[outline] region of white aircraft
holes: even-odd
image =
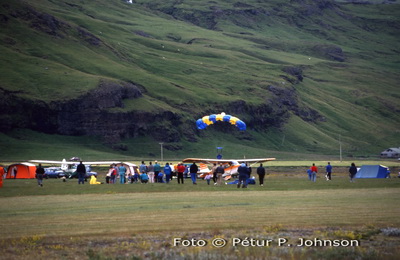
[[[30,160],[29,162],[35,163],[48,164],[60,164],[61,166],[61,170],[65,172],[73,172],[75,171],[74,166],[78,165],[81,162],[75,161],[66,161],[66,159],[61,160],[63,161],[42,160]],[[137,171],[137,167],[135,164],[127,162],[115,161],[83,161],[81,160],[84,165],[104,165],[109,166],[114,164],[117,165],[123,165],[128,169],[127,174]]]
[[[53,164],[60,164],[62,170],[67,170],[70,168],[69,165],[76,165],[80,163],[79,161],[66,161],[66,159],[61,160],[63,161],[42,160],[30,160],[28,161],[34,163]],[[121,163],[120,161],[82,161],[83,164],[88,165],[109,165]]]
[[[214,159],[194,158],[187,158],[181,161],[184,163],[197,163],[214,164],[214,163],[218,164],[222,163],[225,167],[223,177],[227,180],[231,178],[231,176],[237,175],[238,174],[237,170],[239,167],[241,163],[251,163],[250,167],[251,166],[255,164],[270,161],[276,160],[276,158],[269,158],[247,159]]]

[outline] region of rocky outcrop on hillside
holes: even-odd
[[[327,120],[315,110],[310,108],[299,101],[298,95],[296,89],[292,86],[284,87],[280,86],[270,85],[267,89],[270,95],[270,98],[266,99],[264,104],[258,105],[256,106],[247,104],[245,100],[234,101],[228,105],[228,110],[235,114],[241,115],[253,115],[245,122],[249,128],[262,131],[270,127],[280,128],[283,127],[291,115],[294,114],[306,121],[313,122],[322,122]]]
[[[271,8],[265,8],[261,3],[256,6],[243,2],[233,2],[230,8],[219,6],[217,2],[210,1],[208,9],[201,10],[188,8],[180,4],[180,0],[176,2],[166,3],[161,4],[157,3],[145,3],[146,7],[151,9],[160,11],[173,17],[176,19],[185,21],[204,28],[214,30],[220,30],[218,23],[224,20],[228,20],[241,27],[246,28],[258,28],[257,24],[260,20],[275,16],[284,17],[285,8],[283,4],[277,4]],[[317,15],[322,15],[325,10],[330,9],[339,9],[334,0],[291,0],[289,4],[296,8],[299,17]],[[290,14],[286,19],[291,19]]]
[[[71,135],[109,135],[108,131],[120,135],[124,135],[127,130],[129,123],[125,120],[117,113],[111,113],[107,111],[112,108],[124,108],[124,99],[133,99],[142,96],[142,93],[136,85],[129,83],[118,84],[107,82],[101,82],[97,88],[83,95],[70,100],[64,103],[52,105],[57,112],[58,132],[62,134]],[[117,125],[126,125],[126,126],[115,127],[107,122],[121,121]]]
[[[152,137],[156,140],[172,143],[181,141],[182,138],[194,142],[201,133],[195,129],[194,121],[184,121],[183,116],[172,112],[163,110],[150,112],[138,110],[128,111],[123,110],[125,100],[142,98],[145,88],[128,82],[119,83],[103,81],[96,88],[87,93],[67,101],[55,101],[48,104],[42,101],[21,98],[18,93],[10,92],[0,88],[0,96],[5,97],[0,100],[1,111],[0,116],[1,123],[0,131],[5,132],[14,128],[27,128],[50,134],[98,136],[102,138],[104,142],[112,146],[123,138],[128,138],[147,135]],[[249,128],[254,130],[263,131],[269,127],[282,127],[293,113],[308,121],[324,121],[318,112],[300,105],[296,90],[293,86],[285,87],[271,85],[265,90],[270,94],[270,98],[266,99],[264,104],[258,105],[247,104],[245,100],[237,100],[223,106],[215,104],[213,113],[217,111],[227,111],[236,115],[243,115]],[[287,70],[301,79],[301,70],[293,68]],[[224,131],[234,131],[230,128],[220,129]],[[244,135],[240,137],[249,139],[252,137]],[[170,149],[178,149],[174,146]]]
[[[2,14],[0,20],[4,25],[6,25],[10,17],[15,18],[28,24],[30,28],[37,31],[42,32],[57,38],[63,38],[68,37],[70,29],[77,33],[78,37],[87,43],[93,46],[98,46],[101,44],[101,40],[97,37],[83,28],[78,26],[74,26],[51,15],[47,13],[38,11],[32,7],[28,6],[20,7],[22,8],[12,9],[8,4],[4,4],[5,9],[9,9],[8,15]]]
[[[320,45],[315,45],[312,50],[315,55],[318,56],[332,60],[341,62],[345,61],[345,56],[341,48],[337,46],[333,45],[325,44],[318,44]]]
[[[6,4],[2,6],[6,8],[11,10],[8,15],[12,17],[19,19],[28,23],[31,28],[35,30],[40,31],[53,36],[63,38],[65,35],[65,31],[72,27],[68,24],[47,13],[39,12],[33,8],[28,6],[23,8],[16,9],[10,9],[10,5]],[[8,21],[8,16],[4,15],[7,19]]]
[[[132,83],[115,83],[102,81],[97,88],[84,95],[59,105],[55,107],[57,117],[58,133],[68,135],[84,135],[99,136],[107,143],[112,144],[120,141],[121,138],[127,138],[147,135],[151,136],[157,140],[163,140],[167,142],[176,142],[180,140],[180,133],[173,125],[179,125],[180,120],[179,116],[169,111],[146,112],[139,109],[132,111],[115,111],[114,108],[124,108],[124,100],[135,99],[141,98],[145,91],[144,87],[136,85]]]
[[[97,88],[83,95],[67,101],[54,101],[49,104],[42,101],[25,99],[19,96],[20,93],[10,92],[0,88],[0,106],[2,109],[0,112],[0,131],[6,132],[14,128],[27,128],[41,132],[52,134],[98,136],[103,138],[104,142],[111,144],[118,141],[122,138],[134,137],[141,135],[150,135],[157,139],[173,142],[179,141],[180,137],[179,132],[172,125],[178,125],[179,117],[173,113],[168,111],[162,111],[151,113],[138,110],[127,112],[113,112],[113,108],[124,108],[124,100],[140,98],[145,89],[132,83],[118,83],[102,81]]]

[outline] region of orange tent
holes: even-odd
[[[4,177],[6,170],[5,172],[5,168],[1,165],[0,166],[0,178],[4,178],[5,176]]]
[[[0,188],[2,188],[3,184],[3,179],[5,174],[5,170],[3,166],[0,165]]]
[[[13,164],[8,167],[8,170],[6,175],[6,179],[12,179],[16,178],[17,179],[30,179],[35,178],[36,167],[34,164],[28,163],[21,163],[17,164]]]

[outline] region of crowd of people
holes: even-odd
[[[184,184],[186,178],[187,180],[189,177],[193,185],[197,185],[197,183],[199,172],[199,168],[196,163],[188,164],[179,163],[175,165],[171,163],[166,163],[165,166],[161,166],[157,161],[146,164],[143,160],[139,167],[132,172],[126,169],[125,165],[111,165],[106,177],[106,183],[111,184],[117,183],[118,176],[119,178],[119,183],[169,183],[175,175],[178,184]],[[218,165],[215,162],[211,170],[211,171],[204,173],[200,175],[202,179],[206,180],[209,186],[212,180],[214,185],[223,185],[223,177],[225,170],[228,166],[222,163]],[[246,188],[252,172],[252,169],[245,164],[241,164],[238,169],[240,185],[244,188]],[[264,186],[265,169],[261,163],[257,170],[259,177],[260,186]]]
[[[147,165],[143,160],[140,166],[132,170],[121,164],[117,165],[115,164],[111,165],[106,175],[106,184],[115,184],[119,178],[119,184],[134,183],[169,183],[176,175],[178,184],[184,184],[185,179],[190,178],[194,186],[197,182],[199,172],[199,168],[194,162],[190,165],[181,163],[174,165],[171,163],[166,163],[163,167],[156,161]],[[218,166],[215,162],[211,170],[200,176],[206,181],[209,186],[212,180],[215,185],[223,185],[223,176],[227,165],[220,163]],[[229,184],[237,184],[237,187],[247,188],[253,169],[243,162],[237,169],[238,175],[238,180]],[[78,184],[84,184],[86,171],[85,167],[81,161],[77,168]],[[313,163],[311,167],[307,171],[310,182],[316,182],[318,170],[318,167]],[[264,180],[266,171],[262,163],[256,170],[260,186],[264,186]],[[43,180],[44,170],[40,163],[36,170],[36,177],[39,186],[43,187]],[[327,181],[332,181],[332,166],[329,161],[325,167],[325,177]],[[350,182],[354,182],[354,179],[357,172],[357,168],[353,162],[349,168],[349,174]],[[97,180],[97,176],[91,175],[90,184],[103,184]]]
[[[179,163],[175,165],[171,163],[167,163],[162,167],[157,161],[146,164],[143,160],[140,165],[132,170],[122,164],[118,165],[115,164],[111,165],[106,175],[106,179],[105,183],[110,184],[121,183],[119,184],[140,183],[144,184],[149,183],[169,183],[175,175],[178,184],[184,184],[185,180],[190,178],[193,185],[197,185],[197,183],[199,172],[199,168],[196,163],[188,164]],[[218,165],[215,163],[210,171],[200,175],[202,179],[206,180],[209,186],[212,180],[214,185],[223,185],[223,177],[226,167],[230,167],[222,163]],[[246,188],[252,172],[252,169],[245,164],[241,164],[238,169],[240,185],[244,188]],[[261,163],[257,169],[257,173],[259,176],[259,180],[261,187],[264,183],[265,169]],[[97,182],[96,176],[92,176],[91,182]],[[82,176],[78,173],[79,183],[81,183],[79,176]]]
[[[133,170],[129,169],[123,164],[119,165],[111,165],[106,176],[106,183],[111,184],[116,184],[119,177],[119,184],[132,183],[169,183],[172,179],[173,173],[177,173],[178,183],[183,183],[184,174],[188,175],[187,174],[187,167],[180,163],[175,166],[171,163],[167,163],[162,167],[156,160],[153,165],[151,161],[147,166],[143,160],[141,165]]]

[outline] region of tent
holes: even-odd
[[[36,167],[34,164],[28,163],[21,163],[17,164],[13,164],[8,167],[8,170],[6,175],[6,179],[12,179],[16,178],[17,179],[30,179],[35,178]],[[15,178],[15,174],[16,172],[16,176]]]
[[[6,171],[5,167],[1,165],[0,166],[0,178],[4,178],[6,176],[2,176],[5,175]]]
[[[386,178],[388,173],[388,168],[384,166],[380,165],[363,165],[358,171],[356,175],[356,178]]]

